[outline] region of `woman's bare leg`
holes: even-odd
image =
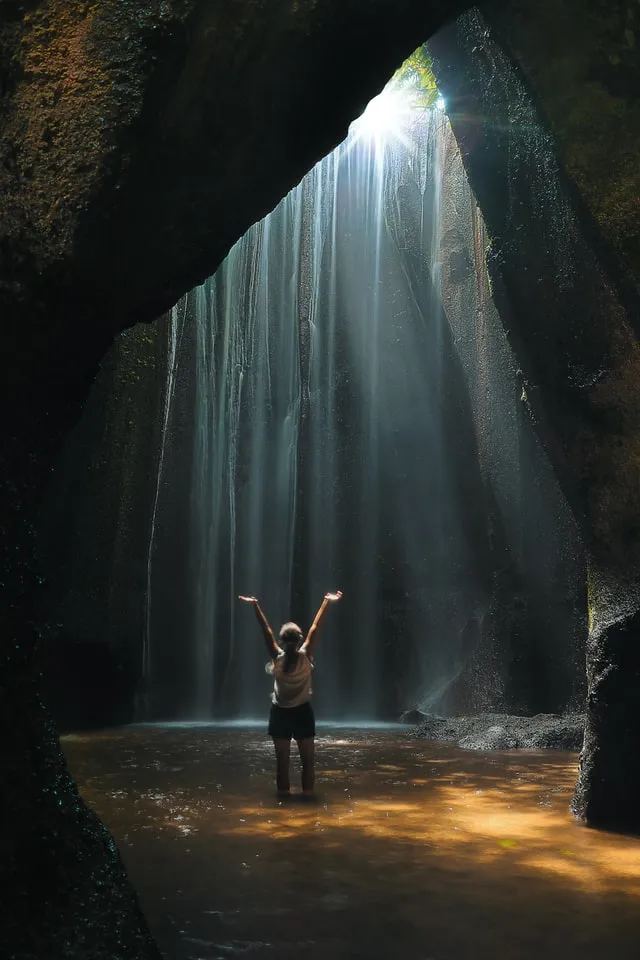
[[[302,788],[304,794],[308,795],[313,794],[315,777],[315,742],[313,738],[309,738],[297,741],[302,765]]]
[[[289,771],[290,763],[290,740],[287,739],[273,738],[276,756],[276,782],[278,793],[288,793],[290,789],[290,775]]]

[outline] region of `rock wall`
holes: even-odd
[[[447,692],[439,709],[447,716],[453,709],[464,714],[494,709],[520,715],[582,709],[585,688],[584,661],[586,630],[585,558],[580,533],[526,408],[517,361],[493,299],[486,261],[491,242],[464,170],[460,151],[453,135],[447,144],[442,160],[442,175],[451,185],[440,210],[440,243],[436,255],[440,265],[443,303],[467,384],[474,423],[478,461],[486,493],[486,519],[491,559],[491,604],[476,621],[468,623],[472,651],[457,680]]]
[[[640,740],[640,721],[632,705],[640,674],[640,648],[635,637],[635,618],[639,607],[640,489],[636,451],[640,410],[637,389],[640,355],[633,327],[629,284],[619,286],[600,250],[612,248],[601,231],[598,245],[592,241],[599,228],[584,204],[575,204],[563,161],[562,144],[553,139],[536,101],[546,102],[534,73],[528,73],[506,41],[512,22],[508,7],[491,11],[492,22],[499,24],[500,47],[483,17],[473,10],[431,41],[438,83],[449,105],[452,124],[491,239],[488,265],[499,310],[522,370],[522,392],[583,535],[590,558],[589,611],[591,632],[587,650],[587,726],[575,809],[593,823],[631,827],[636,825],[637,776],[624,761]],[[595,165],[590,174],[592,182],[607,172]],[[585,95],[579,78],[574,96]]]
[[[152,325],[139,325],[123,332],[106,355],[81,417],[63,447],[39,511],[38,532],[45,582],[38,619],[44,631],[41,655],[45,699],[52,709],[59,727],[66,730],[133,720],[135,695],[140,677],[143,641],[146,628],[147,559],[157,483],[169,355],[170,317],[165,316]]]
[[[640,218],[638,212],[640,128],[640,62],[637,52],[640,12],[633,0],[619,0],[606,4],[553,3],[548,0],[535,6],[534,17],[527,1],[487,8],[489,20],[500,43],[517,64],[554,140],[555,150],[583,235],[596,255],[605,285],[615,294],[618,310],[603,305],[597,323],[585,322],[580,333],[584,343],[601,342],[600,371],[590,387],[588,407],[581,412],[574,461],[576,472],[573,501],[583,511],[591,555],[589,586],[590,637],[587,650],[588,710],[584,747],[574,805],[576,812],[593,824],[637,828],[636,798],[640,789],[640,778],[628,760],[640,743],[640,723],[633,705],[640,680],[640,637],[637,630],[640,604],[640,499],[638,445],[640,418],[638,331],[640,312]]]
[[[637,199],[640,188],[640,170],[637,160],[640,149],[640,90],[638,56],[640,36],[640,10],[634,0],[617,0],[604,4],[546,0],[534,6],[527,0],[486,5],[486,14],[499,39],[517,61],[553,137],[573,203],[586,214],[581,223],[610,274],[615,278],[617,290],[632,297],[640,292],[640,246]]]

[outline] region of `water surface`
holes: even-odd
[[[153,932],[168,960],[217,960],[241,955],[249,960],[396,960],[464,960],[468,958],[596,960],[637,960],[639,952],[640,841],[580,827],[568,813],[578,756],[559,752],[478,754],[427,741],[410,741],[401,729],[322,729],[318,738],[319,803],[278,802],[273,793],[271,745],[260,727],[137,726],[63,738],[63,748],[85,799],[97,810],[115,837]]]

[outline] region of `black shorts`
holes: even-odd
[[[269,735],[275,739],[293,739],[297,741],[315,737],[315,719],[312,704],[308,701],[296,707],[287,708],[273,704],[270,711],[268,731]]]

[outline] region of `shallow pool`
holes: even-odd
[[[273,791],[272,747],[261,729],[157,725],[62,737],[63,749],[82,793],[113,832],[153,932],[168,960],[214,960],[238,956],[253,960],[357,960],[463,960],[486,957],[495,960],[603,960],[636,960],[640,955],[640,841],[587,829],[574,822],[568,809],[576,773],[577,755],[557,752],[476,754],[434,742],[410,740],[398,729],[318,729],[318,803],[278,802]]]

